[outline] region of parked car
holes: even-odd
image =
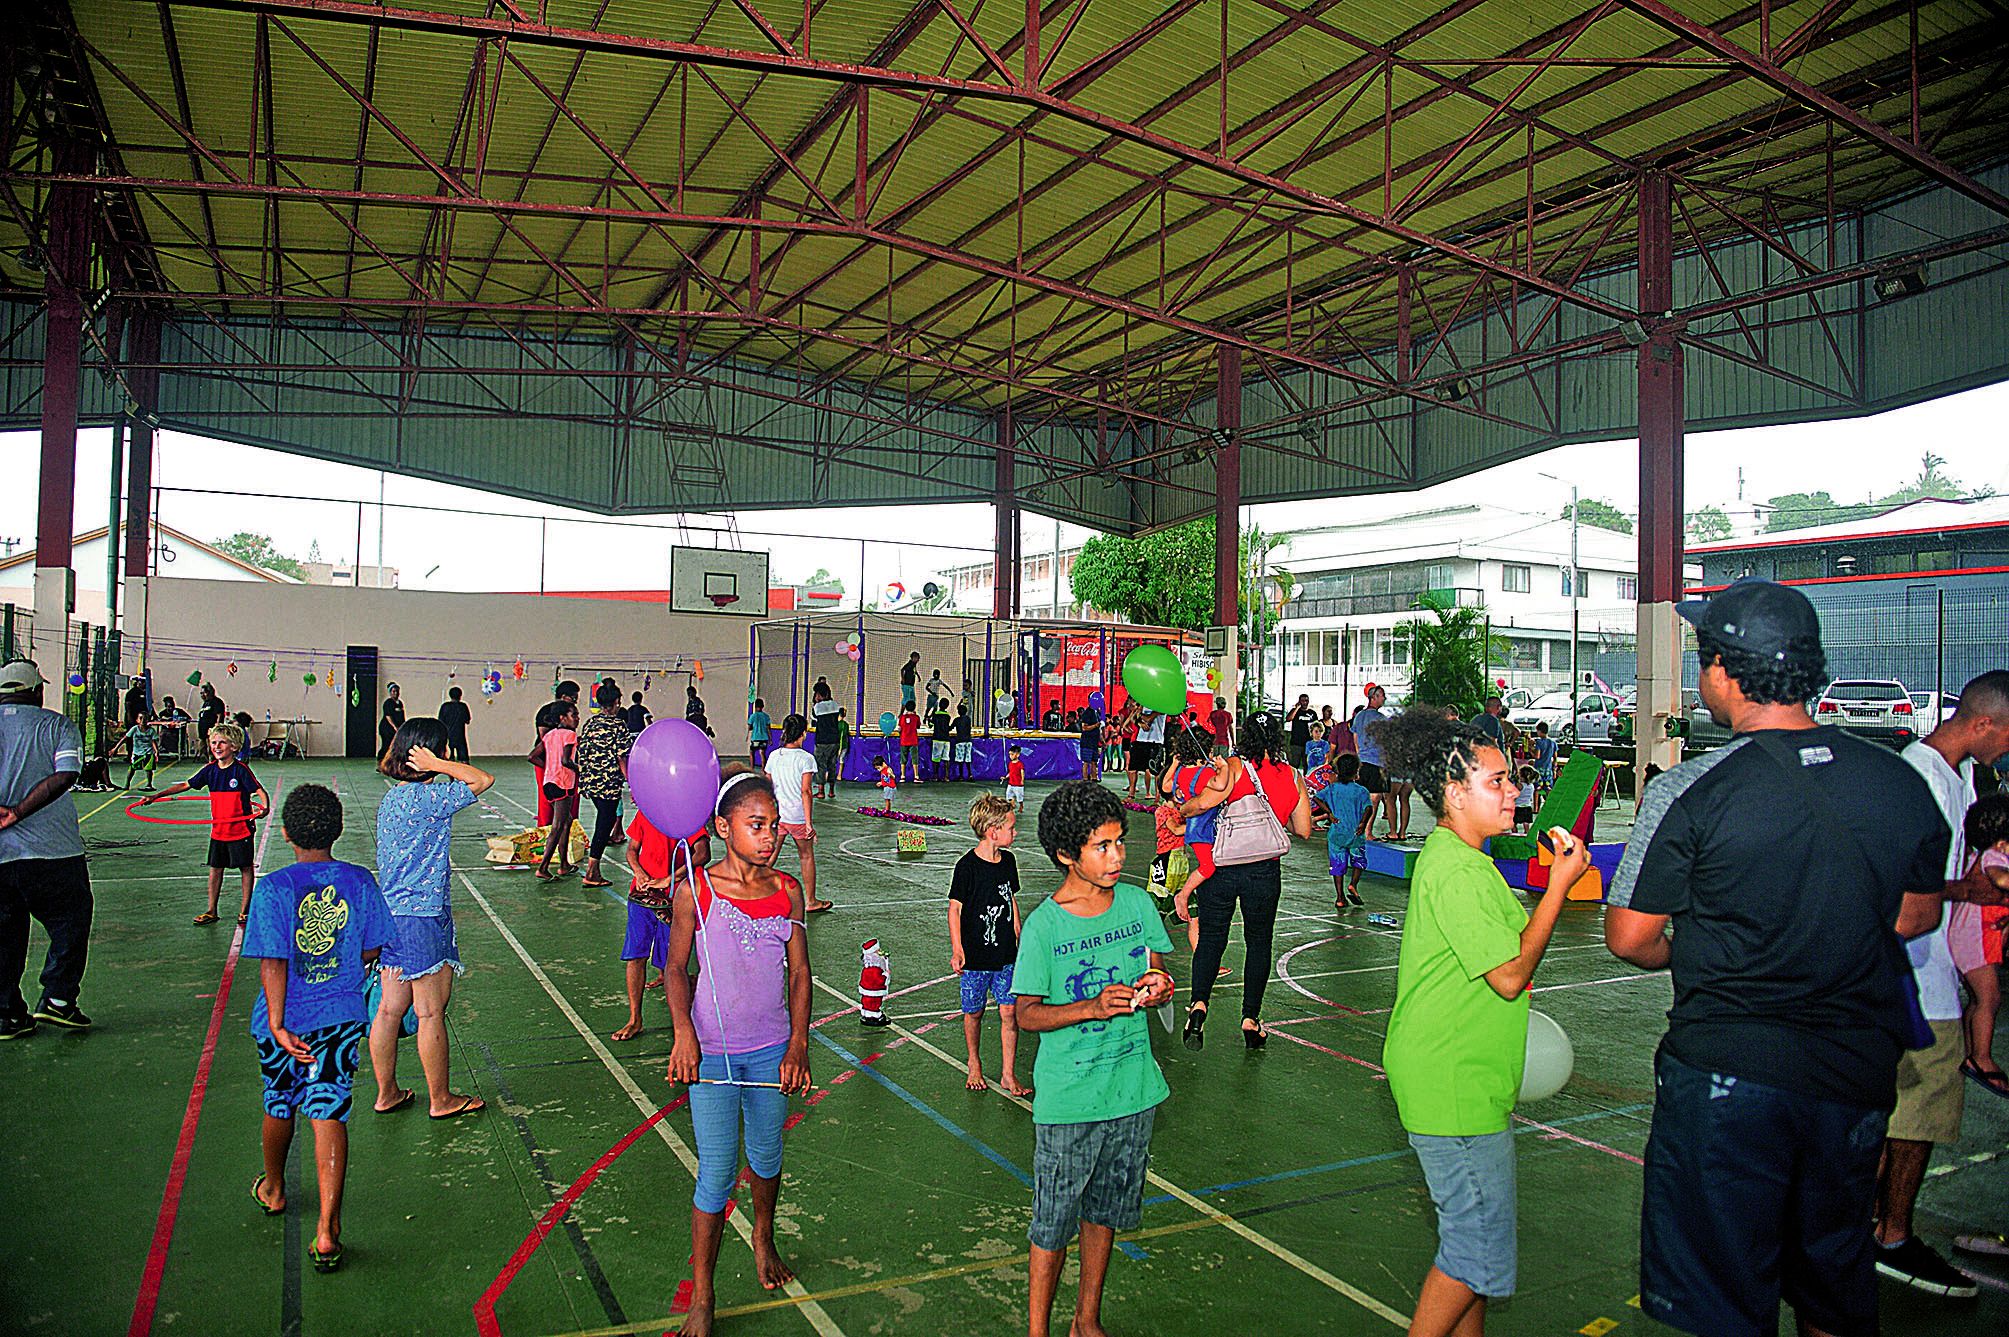
[[[1914,712],[1915,723],[1913,727],[1919,736],[1928,735],[1955,712],[1959,703],[1959,697],[1953,694],[1928,691],[1914,691],[1908,693]]]
[[[1536,698],[1527,706],[1509,713],[1509,722],[1530,735],[1538,723],[1547,723],[1551,736],[1563,743],[1608,741],[1619,701],[1616,695],[1593,691],[1578,694],[1576,721],[1571,723],[1571,694],[1565,690],[1546,693]]]
[[[1676,736],[1682,738],[1685,752],[1702,752],[1727,744],[1733,735],[1728,727],[1717,723],[1700,701],[1699,692],[1693,688],[1684,688],[1682,696],[1682,707],[1676,721]],[[1624,746],[1633,742],[1636,704],[1628,702],[1624,704],[1614,718],[1611,736],[1612,743]]]
[[[1918,736],[1916,709],[1903,684],[1894,680],[1839,679],[1830,683],[1817,700],[1814,712],[1815,723],[1837,725],[1897,747],[1906,745]]]

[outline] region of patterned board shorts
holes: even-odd
[[[1082,1221],[1119,1231],[1135,1229],[1141,1220],[1142,1193],[1149,1159],[1149,1144],[1156,1107],[1110,1120],[1068,1124],[1035,1124],[1034,1217],[1028,1236],[1033,1246],[1053,1252],[1067,1247]]]
[[[1001,1008],[1015,1006],[1015,996],[1012,989],[1013,975],[1012,967],[1008,965],[999,970],[987,971],[966,969],[960,973],[961,1008],[965,1014],[976,1015],[984,1011],[987,999],[994,1002]]]
[[[350,1111],[353,1079],[358,1063],[360,1046],[367,1031],[367,1021],[344,1021],[299,1034],[315,1055],[311,1066],[305,1065],[284,1050],[271,1035],[253,1035],[264,1086],[264,1112],[273,1118],[289,1119],[298,1114],[313,1120],[346,1122]]]
[[[1338,878],[1355,871],[1365,873],[1367,865],[1365,845],[1340,848],[1329,847],[1329,868],[1331,876]]]

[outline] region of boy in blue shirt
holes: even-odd
[[[1533,745],[1534,764],[1537,775],[1536,783],[1539,795],[1545,796],[1555,785],[1555,764],[1558,750],[1556,741],[1550,737],[1546,722],[1539,722],[1535,727],[1535,737]]]
[[[1361,764],[1358,755],[1344,752],[1330,763],[1331,781],[1312,795],[1331,816],[1327,834],[1330,870],[1335,886],[1335,908],[1341,910],[1365,904],[1357,890],[1366,866],[1366,826],[1375,801],[1372,794],[1357,782]]]
[[[765,709],[764,699],[756,697],[753,701],[748,716],[750,759],[754,766],[763,768],[770,751],[772,721]]]
[[[264,1085],[263,1170],[251,1187],[252,1196],[268,1216],[285,1210],[284,1169],[298,1114],[304,1113],[313,1125],[320,1208],[315,1240],[308,1254],[318,1272],[334,1272],[341,1264],[340,1217],[348,1148],[346,1125],[359,1050],[367,1030],[365,965],[395,938],[389,909],[372,875],[365,868],[332,859],[331,850],[343,827],[340,799],[325,787],[305,783],[290,792],[282,809],[282,828],[297,862],[265,875],[256,886],[240,955],[260,962],[261,991],[250,1024]]]
[[[1124,859],[1125,812],[1116,796],[1094,781],[1069,781],[1044,801],[1037,820],[1041,845],[1064,877],[1061,886],[1023,921],[1012,985],[1020,1029],[1043,1034],[1034,1068],[1034,1214],[1030,1240],[1030,1337],[1048,1337],[1053,1302],[1069,1243],[1078,1230],[1081,1238],[1080,1282],[1073,1323],[1075,1332],[1101,1332],[1100,1303],[1115,1233],[1139,1225],[1154,1111],[1170,1092],[1151,1050],[1147,1019],[1138,1010],[1170,1003],[1174,984],[1162,965],[1171,942],[1148,891],[1119,881]]]

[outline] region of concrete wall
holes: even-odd
[[[658,717],[681,717],[692,661],[702,662],[705,678],[698,685],[724,756],[745,752],[749,618],[671,613],[662,606],[526,595],[453,593],[217,582],[176,578],[151,581],[148,633],[156,699],[165,692],[186,706],[197,694],[184,681],[192,671],[213,682],[233,713],[312,720],[309,746],[314,755],[341,754],[348,687],[344,670],[347,645],[375,645],[380,655],[379,682],[398,681],[410,715],[432,714],[450,686],[460,685],[473,713],[469,742],[476,756],[521,757],[533,740],[532,718],[559,669],[582,682],[611,673],[626,692],[642,689],[644,672],[652,678],[644,700]],[[491,665],[505,675],[502,694],[485,700],[478,692],[482,674]],[[140,647],[129,627],[124,660],[128,673],[136,666]],[[526,667],[521,683],[511,677],[518,657]],[[301,680],[310,669],[318,678],[310,689]],[[277,681],[268,681],[269,665],[277,659]],[[338,686],[324,685],[331,668]]]

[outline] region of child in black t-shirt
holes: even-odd
[[[1077,714],[1077,722],[1080,733],[1079,749],[1082,766],[1082,779],[1092,781],[1098,778],[1101,753],[1101,726],[1093,708],[1083,707]]]
[[[953,741],[953,722],[944,701],[931,717],[932,736],[931,740],[932,780],[941,781],[949,778]]]
[[[1030,1097],[1032,1088],[1021,1085],[1016,1076],[1017,1027],[1012,978],[1021,922],[1016,899],[1019,886],[1015,860],[1009,849],[1015,837],[1017,810],[1011,801],[986,792],[970,804],[970,824],[979,844],[957,862],[953,873],[948,920],[952,970],[960,974],[962,1011],[968,1059],[966,1088],[973,1091],[988,1090],[978,1050],[986,998],[998,1003],[1001,1021],[1003,1091],[1015,1097]]]

